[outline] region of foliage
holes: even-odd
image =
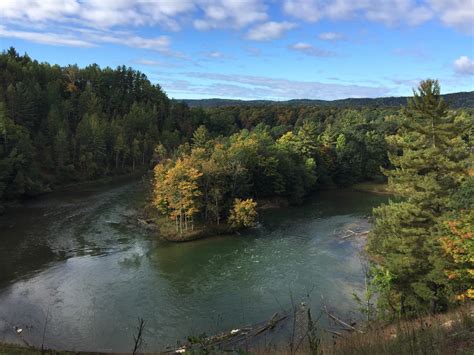
[[[169,99],[159,86],[151,83],[144,74],[127,67],[101,68],[95,64],[82,68],[72,65],[64,67],[37,62],[26,55],[20,55],[12,48],[0,55],[0,129],[3,146],[0,152],[0,163],[3,168],[0,174],[0,199],[16,199],[41,192],[72,181],[90,180],[104,176],[127,173],[135,169],[145,169],[154,165],[165,157],[181,154],[187,145],[221,154],[211,145],[217,141],[232,161],[230,169],[234,174],[230,193],[215,188],[207,197],[229,194],[234,195],[224,207],[228,208],[240,188],[246,196],[266,197],[274,193],[283,194],[297,204],[317,183],[346,185],[372,178],[379,174],[379,166],[387,166],[386,144],[380,137],[394,127],[382,118],[395,110],[387,108],[359,108],[347,109],[319,106],[292,105],[250,106],[202,109],[189,107],[184,103]],[[243,170],[248,160],[236,153],[243,145],[247,145],[247,158],[256,152],[264,155]],[[336,144],[341,134],[345,141],[344,148]],[[215,215],[209,202],[208,213]],[[158,146],[162,148],[159,153],[154,149]]]
[[[142,73],[122,66],[114,70],[110,68],[100,68],[94,64],[82,69],[75,66],[61,67],[35,61],[26,55],[21,56],[12,48],[0,55],[0,129],[1,133],[0,164],[0,199],[15,199],[45,191],[57,185],[72,181],[93,179],[106,175],[125,173],[137,167],[147,167],[153,155],[153,142],[157,142],[163,134],[162,127],[172,104],[158,85],[152,85]]]
[[[438,311],[445,309],[452,301],[453,286],[446,276],[446,259],[443,254],[440,242],[440,233],[444,216],[452,211],[452,199],[468,176],[468,165],[469,151],[467,142],[462,138],[462,132],[466,129],[454,113],[448,112],[446,105],[440,97],[439,85],[436,81],[428,80],[421,83],[419,88],[397,119],[400,125],[396,132],[386,137],[390,149],[389,158],[393,168],[384,171],[389,179],[389,189],[403,197],[402,201],[393,201],[374,210],[375,226],[370,234],[368,249],[377,261],[381,270],[390,276],[390,281],[379,298],[380,302],[391,313],[412,314],[423,310]]]
[[[458,213],[457,218],[452,218],[445,221],[445,232],[444,236],[440,238],[442,248],[448,259],[448,262],[444,272],[449,281],[457,300],[463,300],[467,297],[468,298],[474,299],[474,227],[473,223],[474,219],[474,210],[464,210]]]
[[[231,226],[235,228],[248,227],[253,227],[256,223],[257,213],[256,209],[257,203],[250,199],[243,200],[239,199],[235,199],[233,207],[229,215],[228,221]]]
[[[183,159],[179,159],[175,162],[169,162],[167,167],[163,164],[157,164],[154,170],[155,174],[154,198],[153,202],[155,206],[170,217],[175,222],[177,231],[181,236],[184,231],[188,231],[188,225],[194,230],[194,222],[193,217],[198,211],[198,197],[202,194],[198,189],[197,181],[203,174],[191,165],[192,163],[188,157]]]

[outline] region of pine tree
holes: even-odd
[[[194,132],[192,138],[193,147],[206,149],[209,145],[209,142],[210,138],[209,133],[206,127],[202,125],[201,124]]]
[[[384,171],[389,179],[389,186],[392,191],[403,197],[403,201],[389,203],[374,210],[375,226],[370,235],[368,248],[378,261],[382,270],[390,274],[390,292],[380,301],[393,310],[405,314],[424,310],[437,311],[446,306],[449,296],[448,283],[443,273],[443,259],[438,236],[439,222],[442,215],[449,210],[449,199],[463,181],[468,176],[467,167],[468,148],[461,136],[462,126],[456,122],[454,114],[448,112],[446,105],[440,97],[440,90],[437,81],[428,80],[421,82],[418,90],[401,113],[399,129],[395,134],[385,137],[391,149],[389,157],[394,169]]]

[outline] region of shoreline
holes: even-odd
[[[158,214],[151,206],[147,206],[128,222],[136,225],[146,230],[157,233],[157,237],[164,241],[172,243],[183,243],[227,235],[240,235],[239,231],[244,231],[250,228],[234,229],[232,228],[223,220],[220,225],[196,225],[194,231],[189,231],[180,236],[174,231],[174,224],[170,222],[167,218]],[[345,190],[380,195],[394,195],[388,188],[388,183],[372,182],[368,181],[366,182],[358,183],[348,187],[339,188],[336,186],[322,186],[322,188],[312,193],[314,194],[323,191],[341,191]],[[264,198],[257,200],[257,210],[262,211],[292,207],[289,200],[280,196],[274,197]],[[348,239],[347,235],[342,239]],[[310,195],[305,197],[305,201]],[[302,204],[306,203],[303,200]]]
[[[136,180],[147,175],[148,170],[142,169],[131,173],[107,176],[101,177],[95,180],[79,181],[56,186],[33,196],[25,197],[15,200],[0,201],[0,216],[8,214],[9,210],[23,207],[24,205],[47,196],[53,196],[56,194],[71,192],[71,191],[85,189],[95,187],[102,187],[106,185]]]

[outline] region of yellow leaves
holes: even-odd
[[[231,209],[228,221],[230,225],[236,228],[245,227],[253,227],[256,223],[257,213],[256,209],[257,203],[252,199],[240,200],[242,199],[235,199],[234,202],[233,208]]]
[[[201,194],[199,190],[198,179],[202,176],[202,172],[194,167],[195,163],[190,157],[186,156],[173,162],[169,161],[164,164],[162,163],[156,165],[154,169],[155,180],[154,185],[154,196],[153,203],[162,213],[166,214],[173,220],[177,221],[177,228],[181,233],[183,228],[187,228],[188,220],[199,211],[197,204],[198,198]]]
[[[462,211],[458,213],[456,220],[449,220],[445,222],[445,236],[439,239],[441,246],[451,263],[450,270],[445,270],[445,275],[452,284],[456,286],[458,293],[455,300],[462,301],[466,298],[474,298],[474,290],[468,287],[474,283],[474,252],[473,229],[472,221],[473,219],[473,211]]]
[[[277,141],[277,144],[283,146],[290,144],[295,140],[295,136],[292,131],[289,131],[281,136]]]
[[[468,289],[465,293],[461,293],[456,295],[455,298],[458,301],[464,301],[467,299],[465,298],[474,299],[474,289]]]

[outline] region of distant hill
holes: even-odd
[[[407,104],[407,97],[383,97],[379,98],[352,98],[328,101],[328,100],[297,99],[285,101],[259,100],[242,100],[214,98],[210,99],[192,99],[178,100],[186,103],[191,107],[209,108],[214,107],[243,106],[256,106],[279,105],[312,106],[324,106],[347,107],[365,107],[369,106],[378,107],[396,107]],[[474,108],[474,91],[469,92],[461,92],[442,95],[451,108]]]

